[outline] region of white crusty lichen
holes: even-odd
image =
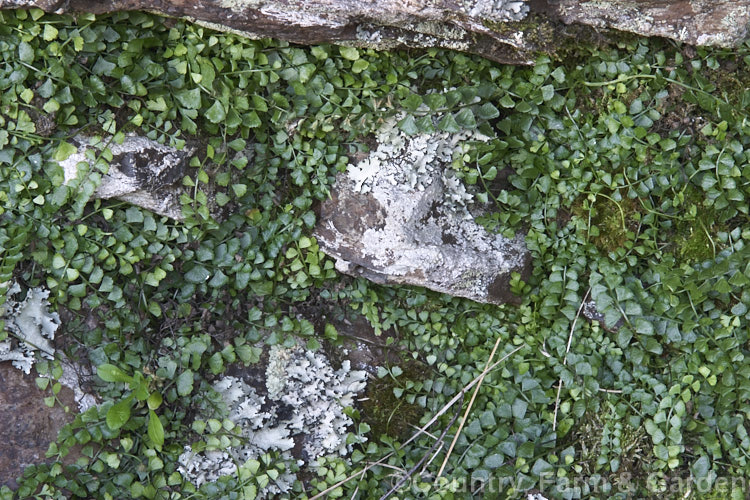
[[[263,6],[265,2],[261,0],[220,0],[219,3],[221,7],[233,10],[234,11],[241,12],[247,9],[256,9]]]
[[[497,22],[519,21],[525,18],[529,11],[529,7],[525,0],[464,0],[464,6],[470,15],[479,18]]]
[[[301,466],[322,456],[332,454],[346,455],[352,448],[346,442],[347,430],[353,422],[344,412],[345,408],[353,405],[355,395],[365,388],[367,372],[351,370],[349,361],[344,361],[340,369],[334,370],[327,358],[321,353],[307,350],[297,346],[289,348],[274,346],[270,348],[264,381],[265,391],[259,391],[241,379],[229,375],[220,379],[212,386],[222,397],[229,417],[244,438],[242,446],[196,454],[189,446],[179,458],[179,472],[197,486],[237,472],[237,466],[271,451],[277,452],[283,460],[294,461]],[[268,495],[284,493],[290,490],[296,478],[292,472],[286,472],[270,483],[261,494]],[[298,443],[300,447],[295,457],[292,450]]]
[[[409,136],[397,127],[397,123],[404,116],[400,115],[386,121],[377,132],[376,137],[379,146],[359,163],[347,165],[347,175],[354,184],[354,191],[362,193],[370,192],[375,182],[387,182],[394,186],[398,185],[422,192],[438,178],[442,182],[448,209],[464,208],[473,201],[473,196],[467,192],[465,186],[450,167],[455,153],[463,153],[463,146],[470,141],[488,141],[488,137],[475,130],[465,130],[455,133],[444,132],[420,133]]]
[[[0,308],[0,317],[5,323],[5,327],[12,336],[0,343],[0,361],[11,361],[13,366],[29,374],[37,355],[50,359],[54,358],[55,349],[52,344],[55,332],[61,323],[58,313],[47,311],[49,291],[42,288],[32,288],[27,291],[25,298],[21,299],[22,290],[18,283],[13,283],[6,293],[6,302]]]

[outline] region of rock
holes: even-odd
[[[636,2],[624,0],[560,0],[556,2],[548,0],[549,4],[556,4],[554,13],[567,23],[578,23],[601,28],[613,28],[646,36],[660,36],[695,45],[708,45],[726,47],[740,45],[747,36],[750,22],[750,0],[640,0]]]
[[[172,17],[183,17],[213,29],[232,31],[251,38],[272,37],[303,44],[336,43],[361,47],[388,49],[404,47],[440,47],[474,53],[502,63],[515,64],[532,64],[540,52],[554,53],[568,32],[562,22],[631,31],[646,36],[662,36],[689,43],[725,46],[741,44],[746,35],[750,12],[750,0],[388,0],[374,1],[344,0],[312,0],[291,2],[283,0],[112,0],[105,2],[94,0],[0,0],[0,8],[36,7],[49,12],[89,12],[97,14],[126,10],[144,10]]]
[[[624,323],[623,319],[619,319],[614,325],[608,327],[605,319],[605,315],[600,312],[595,301],[589,297],[584,303],[582,313],[585,318],[592,322],[596,322],[606,331],[612,333],[616,333]]]
[[[341,272],[366,278],[378,283],[418,285],[455,296],[465,297],[479,302],[499,304],[518,301],[510,291],[509,286],[512,271],[527,275],[531,258],[520,234],[513,239],[490,233],[477,223],[466,207],[471,198],[459,180],[452,176],[449,166],[454,151],[463,141],[488,139],[472,132],[423,134],[407,137],[394,127],[395,121],[391,119],[378,134],[378,148],[367,158],[338,175],[330,199],[322,203],[319,220],[313,232],[322,251],[336,259],[336,268]]]
[[[6,485],[12,488],[16,487],[16,480],[28,465],[44,463],[49,444],[55,440],[60,429],[73,419],[74,413],[68,413],[58,404],[51,408],[45,405],[44,397],[52,393],[44,393],[36,387],[34,376],[25,374],[12,366],[10,362],[0,362],[0,438],[0,485]],[[75,404],[73,391],[64,386],[57,397],[65,405],[74,410]],[[70,455],[68,459],[75,460],[75,455]]]
[[[78,164],[83,161],[88,167],[83,166],[84,172],[95,172],[90,175],[99,175],[86,154],[96,157],[105,146],[110,149],[112,156],[107,173],[101,176],[101,181],[92,196],[103,199],[116,198],[177,220],[183,220],[179,198],[183,191],[180,184],[194,149],[190,148],[179,150],[141,136],[129,135],[120,145],[113,141],[77,136],[72,141],[78,145],[78,150],[60,164],[64,171],[65,183],[72,186],[81,185],[86,174],[82,172]]]
[[[415,47],[440,47],[477,53],[505,63],[530,64],[534,61],[537,44],[533,42],[535,35],[527,36],[518,29],[494,31],[489,27],[493,24],[520,21],[528,14],[529,6],[527,0],[411,0],[407,2],[396,0],[367,1],[351,0],[321,0],[289,2],[285,0],[114,0],[104,2],[94,0],[0,0],[0,8],[37,7],[50,12],[89,12],[97,14],[126,10],[144,10],[172,17],[183,17],[213,29],[235,32],[254,39],[272,37],[303,44],[340,43],[362,47],[380,48]]]

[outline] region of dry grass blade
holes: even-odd
[[[445,428],[439,437],[428,451],[412,469],[402,476],[400,480],[386,493],[379,500],[386,500],[390,495],[398,490],[428,458],[442,442],[443,439],[458,417],[459,412],[457,411],[449,423]]]
[[[578,319],[585,305],[587,299],[592,288],[589,288],[583,298],[571,326],[565,354],[563,361],[563,366],[567,365],[567,356],[570,350],[572,342],[574,330]],[[560,378],[558,385],[553,418],[553,431],[556,431],[557,421],[557,416],[559,408],[559,404],[563,385],[563,379]]]
[[[470,382],[435,414],[425,425],[420,428],[406,441],[402,444],[401,448],[415,440],[437,421],[443,414],[455,404],[458,400],[463,398],[467,391],[480,381],[484,376],[506,360],[511,356],[523,348],[525,344],[517,347],[489,366],[480,374]],[[369,464],[361,470],[351,475],[313,496],[308,500],[316,500],[325,496],[332,491],[342,485],[357,477],[362,476],[370,469],[381,464],[393,455],[396,452],[391,452],[376,462]]]
[[[501,338],[499,335],[486,363],[483,371],[475,388],[465,412],[445,457],[435,479],[436,482],[441,476],[446,466],[467,419],[469,415],[484,379],[488,367],[492,362],[500,342]]]

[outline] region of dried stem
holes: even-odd
[[[441,444],[443,439],[458,417],[460,409],[460,406],[457,411],[449,423],[445,428],[440,436],[431,447],[414,467],[401,477],[401,479],[386,493],[379,500],[386,500],[390,495],[398,490],[428,458],[437,447]]]
[[[437,481],[441,476],[445,468],[463,428],[471,410],[480,388],[483,382],[487,368],[492,362],[502,337],[498,336],[496,342],[486,363],[485,368],[481,375],[470,400],[462,419],[452,441],[447,453],[437,474],[435,481]]]
[[[525,344],[516,348],[491,365],[486,368],[483,372],[470,382],[435,414],[427,423],[416,431],[407,441],[402,444],[401,449],[416,439],[430,427],[451,407],[460,399],[462,399],[469,389],[479,382],[480,379],[507,359],[525,346]],[[396,452],[391,452],[379,460],[368,465],[361,470],[340,481],[321,492],[310,498],[310,500],[316,500],[325,496],[332,491],[342,485],[357,477],[362,476],[370,469],[382,464]]]
[[[572,342],[574,330],[578,319],[583,309],[591,289],[589,288],[583,298],[571,326],[565,354],[563,361],[563,366],[567,365],[567,356],[570,350]],[[561,376],[558,385],[553,420],[553,431],[556,431],[557,421],[557,417],[562,387],[563,387],[563,380]]]

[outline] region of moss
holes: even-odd
[[[515,21],[501,22],[489,19],[483,19],[482,24],[494,33],[503,37],[509,37],[513,36],[517,33],[522,32],[526,43],[534,47],[541,53],[553,53],[556,45],[555,41],[559,34],[560,27],[548,19],[538,15],[530,15],[521,21]]]
[[[750,67],[741,57],[734,57],[730,59],[725,60],[715,69],[706,69],[705,75],[716,87],[715,95],[717,94],[733,106],[744,106],[746,102],[748,89],[747,83],[750,76]]]
[[[387,435],[399,439],[405,438],[408,434],[411,427],[418,423],[424,411],[422,407],[395,396],[394,389],[402,388],[406,385],[424,380],[426,373],[421,364],[414,362],[407,362],[400,365],[404,372],[396,379],[389,376],[368,381],[365,397],[361,404],[363,420],[369,425],[373,436]]]
[[[670,249],[678,262],[682,261],[690,264],[704,261],[713,258],[718,250],[715,245],[715,237],[721,229],[714,221],[718,219],[714,209],[702,206],[702,197],[696,189],[687,189],[685,196],[685,210],[689,215],[692,211],[696,216],[687,216],[677,220],[674,224],[671,236],[671,244]]]
[[[519,32],[523,33],[525,44],[534,48],[538,55],[546,54],[572,67],[578,64],[584,64],[588,58],[591,52],[610,46],[616,45],[625,46],[636,42],[640,39],[634,34],[610,29],[597,29],[593,27],[580,24],[568,25],[550,18],[550,16],[532,13],[520,21],[501,22],[489,19],[482,19],[483,26],[500,36],[506,38],[514,36]]]
[[[678,261],[684,261],[689,263],[700,262],[714,257],[715,253],[715,246],[711,233],[713,228],[710,225],[710,217],[703,215],[693,220],[681,220],[676,225],[676,238],[674,239],[673,252]]]
[[[619,481],[625,478],[636,479],[644,476],[650,465],[649,457],[652,449],[650,438],[643,427],[634,427],[618,422],[614,424],[607,415],[602,415],[597,412],[587,412],[583,417],[580,424],[567,436],[568,444],[576,447],[577,461],[581,466],[580,474],[584,477],[588,477],[598,474],[602,474],[607,482],[613,485],[616,491]],[[617,465],[613,466],[613,460],[618,460]]]
[[[595,202],[589,202],[588,199],[576,202],[572,208],[572,213],[588,222],[588,238],[599,250],[605,253],[613,252],[622,247],[630,245],[635,236],[639,225],[640,215],[640,204],[635,200],[628,198],[618,201],[612,196],[603,194],[596,197]]]

